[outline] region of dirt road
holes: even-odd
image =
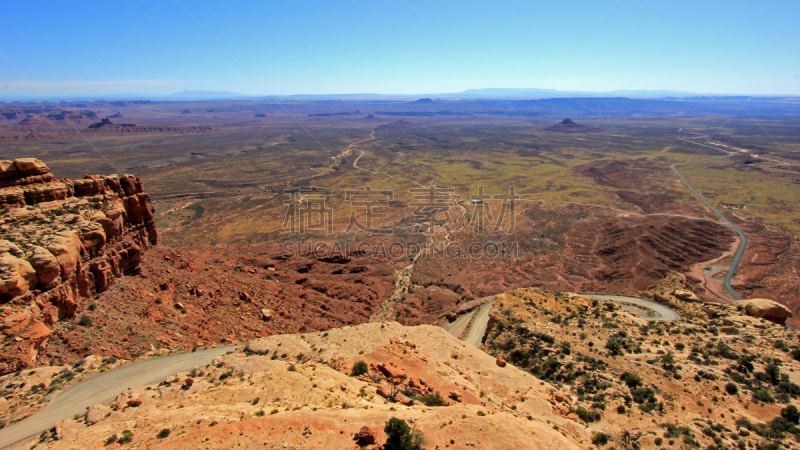
[[[477,347],[481,347],[483,343],[483,339],[485,336],[489,318],[489,313],[494,303],[494,299],[479,308],[475,313],[471,323],[471,325],[466,334],[462,340]]]
[[[93,375],[61,392],[57,392],[48,406],[34,415],[0,430],[0,448],[6,448],[25,440],[51,428],[58,422],[86,412],[87,407],[112,400],[121,392],[131,387],[159,383],[169,376],[208,364],[215,358],[219,357],[243,344],[237,344],[189,352],[189,351],[127,363],[106,372]]]
[[[662,321],[668,321],[681,320],[681,316],[674,310],[654,301],[637,297],[597,294],[580,294],[589,297],[601,300],[610,300],[620,305],[625,310],[637,315],[645,320]],[[637,306],[645,308],[646,309],[637,308]]]

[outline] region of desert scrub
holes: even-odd
[[[358,376],[366,374],[368,371],[368,367],[365,361],[357,361],[353,366],[351,372],[351,376]]]
[[[434,392],[434,393],[417,396],[414,399],[419,401],[427,406],[444,406],[444,400],[441,396],[439,392]]]

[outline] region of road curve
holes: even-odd
[[[702,144],[679,138],[679,140],[696,145],[719,151],[725,152],[726,155],[673,164],[670,167],[678,176],[681,180],[695,195],[704,204],[740,236],[740,243],[729,267],[723,282],[724,287],[737,301],[742,299],[731,285],[732,279],[747,245],[748,241],[744,233],[704,199],[702,195],[689,184],[676,168],[677,166],[733,156],[734,153]]]
[[[494,304],[494,300],[492,300],[483,305],[476,311],[471,324],[466,334],[462,340],[479,348],[483,343],[489,319],[489,312]]]
[[[677,312],[666,306],[651,300],[637,297],[587,293],[582,293],[581,295],[592,298],[612,301],[618,304],[624,309],[646,320],[657,321],[670,321],[681,320],[681,316]],[[452,334],[457,327],[453,324],[463,325],[463,321],[467,320],[471,321],[469,328],[461,340],[480,348],[483,343],[489,319],[489,313],[494,303],[494,299],[477,309],[461,315],[451,324],[444,328]],[[655,316],[646,313],[640,308],[636,308],[637,305],[653,312]]]
[[[193,352],[188,351],[126,363],[102,373],[90,375],[84,380],[57,393],[46,407],[37,413],[23,420],[8,426],[0,430],[0,448],[6,448],[19,443],[53,427],[58,422],[86,412],[87,407],[112,400],[121,392],[131,387],[159,383],[169,376],[203,366],[215,359],[243,344],[230,345],[200,350]]]
[[[600,300],[605,300],[612,301],[618,304],[625,310],[637,315],[645,320],[658,321],[670,321],[681,320],[681,316],[677,312],[666,306],[652,300],[636,297],[600,294],[582,293],[583,296],[593,298]],[[657,316],[644,315],[641,310],[634,307],[639,306],[649,309],[654,312]],[[635,305],[632,307],[626,307],[626,305]]]

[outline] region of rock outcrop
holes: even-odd
[[[743,308],[748,315],[764,318],[773,322],[780,324],[785,324],[786,320],[792,317],[792,312],[786,307],[774,301],[767,299],[749,299],[738,301],[734,303],[735,306]]]
[[[23,158],[12,161],[0,161],[0,283],[0,300],[4,305],[0,314],[0,329],[6,337],[0,361],[0,375],[34,365],[40,348],[45,344],[54,324],[61,319],[74,317],[83,304],[83,299],[108,289],[119,276],[139,274],[142,250],[157,244],[157,233],[153,219],[154,209],[140,179],[132,175],[88,176],[80,180],[56,180],[42,161],[34,158]]]

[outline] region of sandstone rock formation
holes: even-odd
[[[142,250],[157,244],[157,234],[153,220],[154,209],[140,179],[132,175],[88,176],[81,180],[56,180],[42,161],[34,158],[22,158],[12,161],[0,161],[0,300],[4,305],[0,314],[1,330],[6,338],[0,361],[0,374],[16,370],[33,365],[55,322],[74,316],[83,303],[82,299],[108,289],[119,276],[139,274]]]
[[[788,318],[792,318],[792,312],[786,307],[774,301],[767,299],[760,299],[755,299],[740,300],[734,303],[735,306],[743,308],[749,315],[765,318],[779,324],[784,324]]]

